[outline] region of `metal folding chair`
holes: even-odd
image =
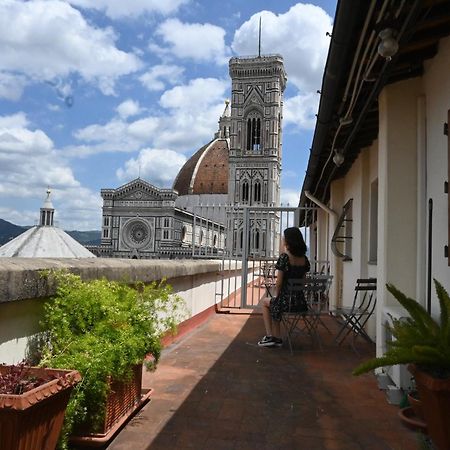
[[[281,319],[283,325],[286,331],[286,336],[291,354],[293,353],[292,342],[292,337],[295,331],[304,331],[300,328],[300,324],[303,323],[305,332],[311,337],[312,341],[316,341],[322,350],[320,338],[317,332],[317,327],[320,320],[320,311],[314,301],[321,292],[325,292],[328,279],[322,278],[306,277],[308,278],[294,279],[288,280],[287,285],[287,291],[289,298],[289,306],[288,311],[284,312]],[[308,308],[306,311],[296,311],[292,310],[291,305],[292,300],[298,296],[299,292],[303,292]]]
[[[330,310],[330,315],[337,319],[341,326],[334,340],[338,345],[342,344],[349,334],[353,333],[352,345],[353,349],[357,352],[355,344],[356,340],[360,336],[369,342],[373,342],[365,330],[365,326],[368,321],[375,310],[376,306],[376,291],[377,287],[375,278],[370,278],[366,279],[357,279],[352,307],[340,307]]]

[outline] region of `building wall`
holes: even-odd
[[[448,245],[448,194],[444,194],[444,182],[448,180],[448,139],[443,130],[450,107],[450,78],[441,76],[450,68],[450,37],[440,42],[438,56],[427,62],[424,76],[406,80],[386,86],[379,96],[379,138],[369,149],[363,149],[344,179],[334,181],[331,185],[330,206],[339,213],[348,198],[353,198],[353,234],[352,261],[344,261],[340,271],[339,262],[332,258],[336,284],[342,283],[342,303],[347,304],[357,277],[375,276],[378,280],[377,332],[377,353],[382,353],[384,346],[384,312],[396,310],[401,314],[396,301],[386,290],[385,283],[391,283],[424,305],[426,304],[428,213],[428,200],[433,200],[433,213],[431,274],[450,289],[450,271],[447,260],[444,256],[444,245]],[[374,227],[373,220],[377,216],[377,249],[376,260],[371,253],[371,242]],[[440,306],[432,288],[432,314],[437,315]],[[378,207],[375,215],[372,203],[375,199],[373,193],[378,182]],[[331,218],[329,235],[333,234],[336,219]]]
[[[352,205],[351,260],[347,261],[331,254],[333,281],[334,288],[331,300],[332,304],[339,305],[351,306],[354,298],[354,287],[358,278],[376,277],[376,261],[370,261],[370,238],[372,230],[371,223],[371,205],[372,197],[371,186],[377,179],[377,158],[378,150],[376,141],[370,147],[363,149],[347,174],[343,179],[333,181],[331,185],[331,194],[330,207],[338,214],[334,216],[328,216],[328,220],[321,219],[321,228],[328,227],[328,238],[330,242],[345,204],[348,200],[353,199]],[[368,324],[368,331],[371,336],[375,337],[375,318]]]
[[[433,237],[432,250],[432,276],[439,280],[450,292],[450,269],[448,259],[444,257],[444,245],[448,245],[448,194],[444,194],[444,182],[448,181],[448,137],[444,135],[443,130],[444,123],[448,122],[447,112],[450,108],[450,80],[448,76],[450,65],[450,37],[440,41],[438,55],[426,64],[424,79],[424,84],[426,96],[426,146],[424,150],[426,154],[426,207],[429,199],[433,199],[433,226],[432,233]],[[433,291],[433,314],[438,312],[438,304]],[[427,241],[424,236],[422,241]]]

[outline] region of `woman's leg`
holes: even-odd
[[[263,318],[267,336],[272,336],[272,319],[270,313],[270,299],[265,297],[262,301],[262,310]]]

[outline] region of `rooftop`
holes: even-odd
[[[288,449],[379,450],[383,449],[416,450],[423,448],[420,436],[402,426],[397,414],[399,407],[388,404],[373,375],[353,377],[350,372],[360,361],[374,354],[374,346],[361,342],[359,346],[361,356],[357,355],[348,344],[336,347],[331,343],[332,337],[322,326],[323,351],[318,350],[307,337],[299,337],[293,356],[286,347],[279,349],[259,348],[256,344],[263,331],[262,318],[257,314],[216,314],[188,335],[166,348],[156,372],[144,374],[144,387],[154,387],[152,399],[125,427],[107,448],[109,450],[208,449]]]

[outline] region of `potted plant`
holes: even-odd
[[[378,367],[400,364],[409,364],[409,369],[414,377],[419,396],[421,400],[423,413],[429,434],[435,445],[442,450],[450,448],[450,384],[450,301],[449,294],[438,281],[434,280],[436,291],[440,306],[440,317],[437,321],[416,301],[406,296],[392,285],[388,284],[387,289],[409,313],[410,317],[400,320],[394,320],[390,329],[394,338],[383,356],[369,360],[356,368],[353,373],[357,375],[367,372]]]
[[[48,369],[26,366],[24,362],[14,365],[0,365],[0,449],[5,450],[33,450],[37,449],[50,450],[55,449],[62,428],[65,411],[72,390],[81,378],[77,371]]]
[[[74,367],[82,374],[84,380],[76,388],[68,406],[60,446],[66,449],[69,436],[84,436],[88,439],[97,438],[104,442],[109,439],[111,428],[141,401],[142,365],[148,354],[153,355],[147,367],[154,367],[160,357],[162,336],[169,330],[173,330],[185,313],[184,304],[180,297],[172,294],[171,287],[163,282],[146,285],[139,283],[133,286],[104,279],[84,281],[78,276],[70,273],[58,271],[49,274],[57,283],[56,296],[45,305],[44,319],[41,324],[47,335],[47,342],[42,350],[41,364],[59,368]]]

